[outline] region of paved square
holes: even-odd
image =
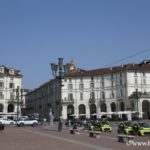
[[[65,129],[62,132],[52,131],[47,128],[35,127],[19,127],[13,126],[15,127],[6,127],[4,132],[0,135],[0,149],[3,150],[130,150],[128,149],[135,150],[146,150],[150,149],[150,143],[147,145],[143,146],[143,145],[139,146],[135,145],[136,146],[130,145],[131,143],[125,144],[127,143],[122,143],[118,142],[117,135],[115,131],[111,133],[101,133],[101,137],[99,138],[90,138],[88,132],[80,130],[80,134],[70,134],[69,130]],[[135,141],[143,142],[147,142],[150,138],[148,136],[144,137],[137,137],[139,136],[135,137]]]

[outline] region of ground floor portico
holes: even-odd
[[[18,115],[18,117],[22,115],[21,114],[22,108],[18,105],[16,104],[18,103],[0,103],[0,118],[5,118],[6,119],[7,118],[16,120]]]
[[[64,119],[68,119],[73,116],[77,118],[97,118],[106,117],[111,118],[115,116],[117,116],[122,119],[122,118],[126,117],[127,120],[131,120],[133,117],[133,119],[136,117],[145,119],[149,119],[150,117],[150,100],[148,99],[144,99],[140,98],[137,105],[136,101],[132,100],[130,102],[130,110],[127,110],[126,107],[127,106],[125,102],[121,101],[116,103],[117,102],[110,102],[108,103],[104,102],[99,104],[101,105],[91,104],[84,104],[82,103],[77,105],[73,104],[63,105],[62,108],[62,118]]]

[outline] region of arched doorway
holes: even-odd
[[[120,117],[124,120],[127,120],[127,114],[124,113],[125,109],[125,103],[124,102],[120,102],[120,112],[121,110],[120,114],[121,113]]]
[[[7,110],[8,113],[13,112],[14,112],[14,105],[13,104],[9,104]]]
[[[120,104],[120,111],[125,111],[125,104],[126,103],[122,102]]]
[[[80,104],[79,107],[79,118],[84,119],[86,118],[86,108],[84,104]]]
[[[3,112],[4,107],[3,104],[0,104],[0,112]]]
[[[101,111],[100,116],[101,114],[101,118],[106,118],[107,116],[106,112],[107,114],[107,107],[105,103],[102,103],[100,106]]]
[[[143,119],[149,119],[150,117],[150,105],[148,100],[144,100],[142,103],[142,109],[143,115]]]
[[[116,105],[113,101],[111,104],[111,112],[116,112]]]
[[[90,117],[94,119],[98,118],[97,117],[97,113],[96,106],[95,104],[91,104],[90,107]]]
[[[74,106],[72,105],[68,105],[67,108],[67,117],[69,120],[71,116],[72,117],[71,115],[74,115]]]
[[[134,101],[131,101],[130,103],[131,111],[135,111],[135,108]]]

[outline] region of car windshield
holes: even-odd
[[[107,121],[102,121],[101,124],[108,125],[109,125],[109,122]]]
[[[124,122],[125,126],[130,127],[132,126],[132,122]]]
[[[140,125],[138,126],[143,127],[150,127],[150,125],[146,123],[142,123],[144,122],[138,124]]]

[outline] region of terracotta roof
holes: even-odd
[[[150,72],[150,64],[145,64],[141,66],[138,64],[124,64],[126,65],[122,65],[108,68],[103,68],[91,70],[83,71],[79,71],[71,73],[65,75],[64,77],[83,77],[103,75],[117,73],[117,72],[130,71],[139,71]]]

